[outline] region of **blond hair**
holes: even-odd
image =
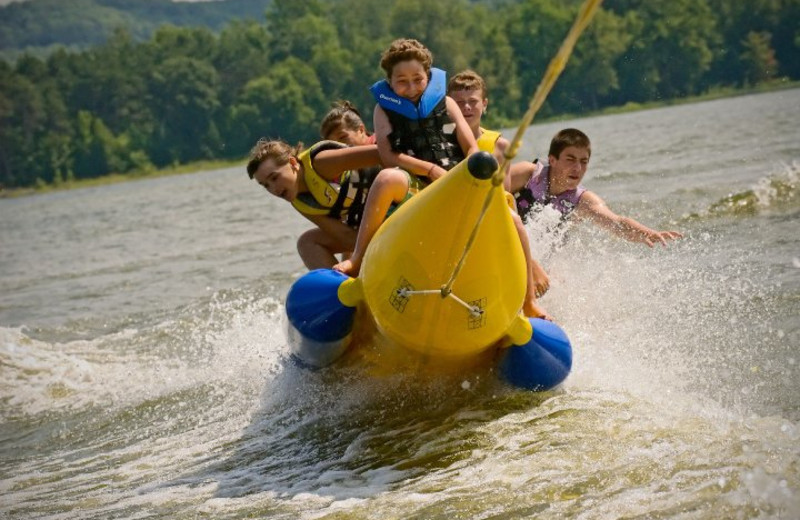
[[[471,69],[467,69],[453,76],[448,83],[447,92],[461,91],[478,90],[481,92],[482,99],[488,99],[488,90],[485,81],[481,76]]]

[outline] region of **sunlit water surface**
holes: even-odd
[[[295,239],[309,225],[285,203],[256,188],[241,167],[0,201],[0,518],[444,518],[666,518],[699,519],[800,518],[800,140],[800,89],[637,112],[531,126],[520,157],[545,156],[550,137],[561,127],[578,126],[593,139],[593,154],[585,185],[605,198],[612,208],[659,229],[680,229],[687,237],[665,248],[628,244],[586,224],[552,233],[553,216],[546,214],[529,226],[535,254],[550,272],[553,287],[541,301],[568,333],[574,345],[574,371],[557,391],[536,394],[509,388],[488,373],[439,378],[373,377],[354,365],[307,373],[291,364],[283,331],[283,302],[290,283],[304,271],[294,249]]]

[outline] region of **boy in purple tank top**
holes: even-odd
[[[535,169],[511,171],[510,191],[515,194],[519,214],[525,220],[535,206],[550,205],[565,216],[573,214],[579,219],[587,219],[621,237],[632,242],[639,242],[651,247],[658,242],[665,246],[669,240],[674,240],[684,235],[676,231],[659,231],[651,229],[632,218],[619,215],[612,211],[600,197],[580,184],[587,170],[591,152],[591,144],[588,136],[579,130],[568,128],[558,132],[551,141],[548,157],[548,164],[537,163]]]

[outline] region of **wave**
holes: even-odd
[[[653,175],[654,172],[650,171],[631,171],[617,170],[613,171],[600,169],[591,169],[591,181],[609,183],[625,181],[631,181],[636,179],[647,178]]]
[[[692,220],[711,217],[742,216],[754,215],[770,210],[796,206],[800,201],[800,162],[794,160],[791,164],[785,164],[781,171],[763,177],[751,188],[738,192],[729,194],[713,203],[704,211],[688,215],[685,219]]]
[[[744,505],[796,517],[800,503],[790,491],[796,478],[798,423],[762,401],[771,381],[795,380],[792,368],[776,364],[787,356],[764,353],[763,344],[779,349],[782,336],[769,328],[769,288],[736,282],[758,277],[746,255],[735,255],[735,266],[701,264],[702,257],[725,248],[713,238],[655,251],[593,233],[588,226],[546,257],[555,280],[544,302],[559,316],[575,345],[575,370],[560,391],[537,394],[509,389],[488,377],[459,376],[430,382],[397,376],[371,377],[358,367],[342,366],[310,373],[287,363],[287,346],[282,331],[282,289],[260,286],[221,291],[193,305],[133,318],[129,326],[92,339],[43,340],[18,329],[0,328],[0,396],[16,424],[5,449],[24,453],[27,460],[13,461],[6,478],[15,513],[53,518],[82,506],[84,518],[192,515],[199,511],[213,517],[321,518],[329,517],[386,518],[401,510],[418,517],[446,518],[450,504],[485,512],[487,505],[520,517],[535,516],[544,502],[555,516],[574,517],[590,510],[605,518],[705,507],[715,511],[697,518],[733,517]],[[42,448],[42,425],[49,441]]]
[[[98,326],[81,321],[70,322],[56,329],[28,330],[24,327],[0,327],[0,420],[20,420],[40,415],[65,415],[83,413],[93,409],[120,410],[171,397],[191,389],[211,385],[227,384],[242,374],[257,371],[252,377],[274,370],[274,364],[281,362],[283,342],[281,328],[282,307],[276,298],[261,291],[251,292],[225,290],[194,304],[176,309],[128,316],[123,324],[107,324],[106,334],[98,334]]]

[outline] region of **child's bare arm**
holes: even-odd
[[[651,229],[632,218],[619,215],[613,212],[598,195],[590,191],[585,191],[576,210],[576,216],[590,219],[595,223],[621,237],[633,242],[641,242],[652,248],[657,241],[666,246],[668,240],[674,240],[684,236],[676,231],[659,231]]]
[[[528,161],[521,161],[512,164],[507,177],[505,187],[511,193],[515,193],[521,190],[528,182],[541,166],[540,163],[535,163]]]
[[[451,97],[446,96],[446,106],[448,115],[455,124],[455,132],[460,146],[465,155],[468,156],[479,151],[477,143],[473,133],[469,126],[456,102]]]
[[[387,167],[391,167],[398,166],[398,154],[392,150],[389,140],[389,136],[392,131],[391,124],[385,112],[380,106],[376,104],[373,114],[373,125],[376,142],[377,147],[382,164]]]
[[[318,153],[315,158],[314,163],[315,171],[328,180],[333,180],[337,178],[345,171],[364,168],[380,164],[380,156],[376,145],[363,145],[338,149],[326,150]]]

